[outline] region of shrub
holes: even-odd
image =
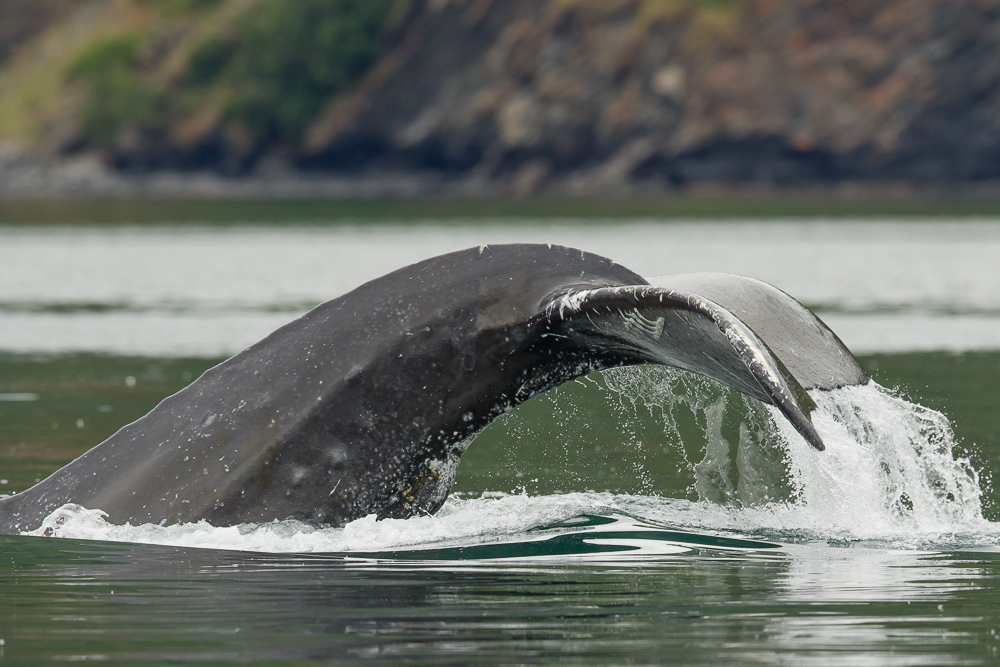
[[[80,111],[80,132],[84,139],[103,143],[112,142],[124,127],[136,127],[151,128],[161,123],[161,96],[135,70],[141,38],[135,35],[125,35],[105,39],[92,44],[75,62],[69,69],[69,77],[85,82],[89,86],[88,96]]]
[[[188,58],[186,69],[185,82],[197,86],[209,84],[216,80],[230,61],[236,47],[231,40],[214,37],[206,40],[193,49]]]
[[[394,4],[394,0],[264,0],[234,23],[235,48],[228,57],[220,45],[205,45],[197,51],[189,66],[198,71],[197,77],[211,76],[213,66],[219,70],[215,76],[227,78],[233,92],[228,108],[228,116],[244,123],[258,139],[297,140],[308,122],[317,112],[325,100],[345,88],[370,65],[378,52],[384,24]]]
[[[276,141],[294,143],[327,100],[350,85],[372,63],[379,51],[384,25],[397,0],[257,0],[232,21],[213,23],[214,34],[190,50],[181,77],[165,68],[171,49],[186,48],[184,40],[175,36],[194,33],[202,18],[218,17],[209,11],[222,0],[134,0],[164,10],[189,12],[184,20],[167,19],[157,31],[106,38],[93,43],[67,71],[70,79],[84,83],[89,94],[80,112],[80,135],[85,142],[110,144],[125,129],[159,130],[208,106],[223,110],[225,119],[240,126],[258,145]]]
[[[129,69],[135,64],[141,39],[138,35],[120,35],[98,41],[90,45],[77,59],[69,69],[69,75],[73,78],[79,78],[91,80],[101,77],[107,70]]]

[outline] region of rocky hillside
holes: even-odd
[[[855,182],[970,183],[1000,179],[1000,1],[991,0],[306,0],[79,0],[71,5],[55,0],[5,0],[0,15],[0,45],[10,53],[0,64],[0,137],[8,138],[7,153],[59,161],[87,155],[123,174],[205,171],[240,176],[280,173],[282,178],[374,180],[388,190],[412,176],[447,192],[529,194],[658,192],[697,183],[804,185]],[[30,9],[19,23],[8,19],[19,5]]]

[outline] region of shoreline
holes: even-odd
[[[211,187],[179,187],[185,183],[171,175],[163,178],[172,186],[140,188],[8,193],[0,189],[0,225],[43,224],[212,223],[323,222],[461,222],[504,219],[515,223],[519,219],[602,221],[633,219],[683,220],[688,219],[812,219],[835,218],[965,219],[976,218],[1000,220],[1000,183],[980,187],[938,189],[861,184],[823,187],[769,188],[706,186],[665,193],[625,193],[603,196],[574,196],[551,194],[520,198],[496,193],[469,194],[458,188],[441,187],[418,192],[376,187],[381,183],[355,179],[314,179],[303,182],[277,182],[257,177],[213,182]]]
[[[520,218],[596,220],[634,218],[682,219],[687,218],[717,218],[1000,217],[1000,181],[930,185],[910,182],[819,182],[791,185],[764,183],[702,183],[679,188],[650,182],[630,183],[612,188],[588,187],[589,175],[581,171],[551,176],[544,186],[526,194],[507,179],[485,179],[474,170],[462,174],[427,171],[371,170],[355,175],[317,171],[299,171],[277,162],[264,163],[248,175],[224,176],[212,171],[188,172],[171,171],[127,172],[110,169],[94,154],[48,161],[0,144],[0,224],[33,224],[79,222],[187,222],[330,221],[516,219]]]

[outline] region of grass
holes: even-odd
[[[81,101],[74,86],[67,81],[67,73],[91,45],[116,35],[130,34],[144,29],[149,21],[148,13],[129,0],[92,0],[67,20],[51,26],[11,58],[0,71],[0,137],[15,140],[27,146],[36,146],[53,133],[62,134],[68,120],[75,112]]]
[[[382,30],[396,0],[260,0],[246,5],[228,21],[211,21],[224,7],[223,0],[145,0],[142,4],[166,21],[166,27],[150,19],[151,29],[144,34],[118,34],[92,42],[67,70],[67,78],[86,87],[86,100],[79,111],[79,129],[83,140],[92,145],[112,145],[125,130],[161,131],[209,108],[222,108],[226,121],[237,124],[252,143],[282,142],[295,143],[327,100],[346,88],[371,65],[380,49]],[[184,65],[179,73],[174,73],[172,51],[184,51]],[[213,25],[207,33],[196,28],[205,23]]]
[[[349,86],[372,63],[381,47],[382,29],[397,0],[100,0],[91,0],[62,23],[54,24],[0,68],[0,137],[36,147],[54,134],[66,137],[71,127],[85,146],[112,146],[127,130],[165,132],[199,126],[186,121],[213,115],[229,124],[253,142],[295,142],[328,99]]]

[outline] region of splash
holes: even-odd
[[[853,540],[882,540],[901,545],[996,541],[1000,527],[983,518],[981,478],[967,457],[959,455],[950,423],[944,414],[908,401],[872,381],[866,385],[810,392],[818,407],[811,416],[827,447],[822,453],[809,446],[775,408],[762,405],[706,379],[677,371],[658,369],[654,372],[624,373],[609,376],[608,387],[635,403],[661,412],[668,436],[679,442],[692,439],[678,428],[684,409],[695,416],[704,434],[703,459],[688,462],[695,479],[692,489],[702,503],[720,504],[729,510],[729,520],[721,525],[753,532],[779,531],[787,536]],[[722,424],[728,416],[739,425],[725,434]]]
[[[815,452],[776,416],[775,423],[788,443],[788,459],[795,486],[795,502],[791,505],[802,519],[796,528],[863,539],[938,540],[950,536],[997,532],[997,527],[983,518],[980,478],[968,458],[957,455],[954,434],[946,417],[940,412],[909,402],[873,382],[865,386],[847,387],[828,392],[819,391],[811,393],[818,406],[812,417],[827,446],[827,452]]]
[[[33,535],[277,553],[350,553],[537,540],[543,527],[585,516],[621,516],[669,529],[730,534],[789,542],[804,540],[867,541],[899,548],[992,547],[1000,546],[1000,526],[982,517],[980,477],[967,458],[959,456],[951,426],[943,414],[907,401],[876,384],[811,393],[818,406],[811,417],[828,448],[824,452],[814,451],[779,413],[707,379],[664,369],[624,369],[604,375],[610,398],[626,406],[651,410],[661,415],[665,437],[681,450],[683,463],[693,472],[692,499],[665,498],[652,494],[566,493],[532,496],[525,494],[486,494],[478,498],[451,497],[437,515],[378,521],[371,515],[338,528],[317,528],[294,521],[216,528],[205,522],[175,526],[117,526],[107,523],[101,510],[67,505],[53,513]]]
[[[277,553],[334,553],[383,551],[408,547],[480,544],[516,537],[523,538],[534,529],[550,524],[571,520],[582,515],[615,513],[619,500],[614,494],[573,493],[554,496],[533,497],[528,495],[490,494],[474,499],[451,498],[436,515],[377,521],[374,514],[351,522],[342,528],[318,528],[296,521],[285,521],[217,528],[204,521],[189,524],[166,526],[147,524],[138,526],[109,524],[103,511],[67,504],[51,514],[38,529],[26,535]]]
[[[612,370],[604,374],[605,385],[624,410],[645,411],[655,416],[663,426],[665,442],[678,453],[681,465],[687,468],[693,480],[688,495],[702,501],[734,507],[752,507],[792,499],[794,488],[790,475],[786,440],[774,421],[786,421],[777,413],[770,413],[763,404],[703,376],[664,367],[636,367]]]

